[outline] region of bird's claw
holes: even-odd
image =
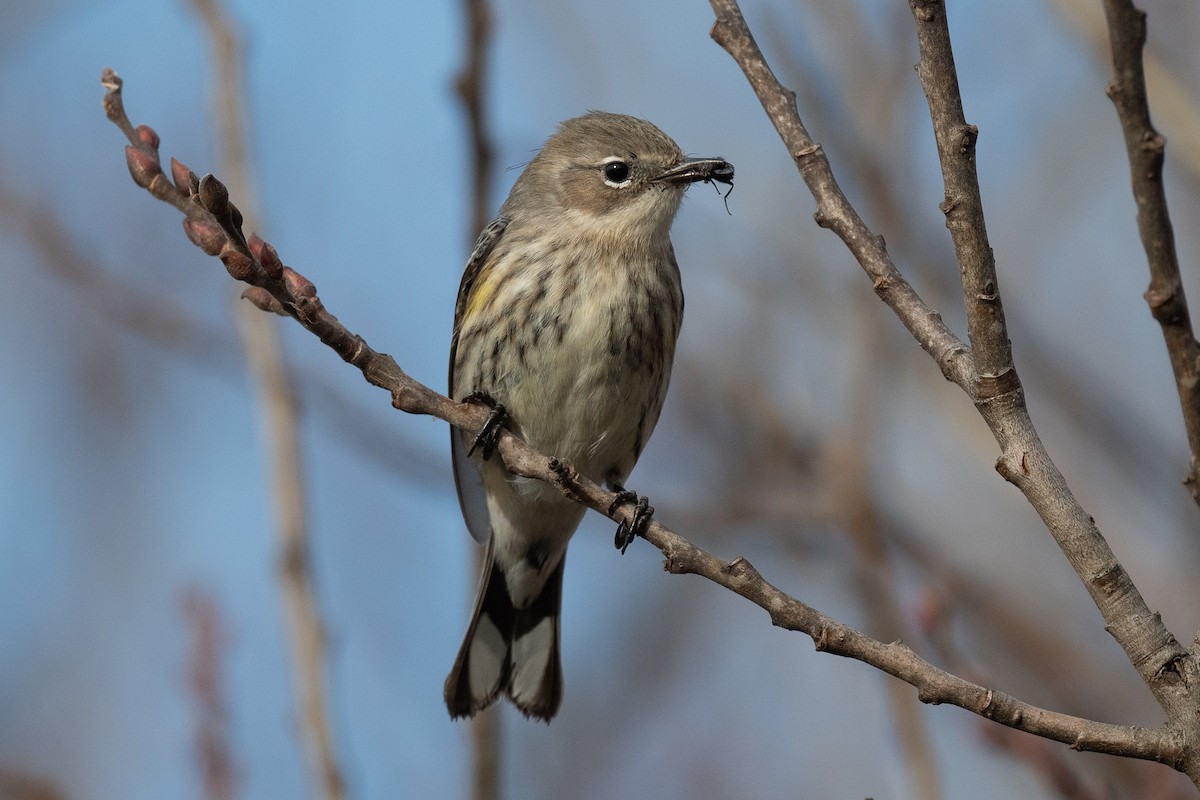
[[[644,535],[653,518],[654,510],[649,504],[648,498],[644,496],[639,498],[635,492],[619,489],[607,512],[611,515],[622,504],[631,503],[635,505],[631,522],[619,522],[615,537],[615,545],[623,555],[628,547],[636,537]]]
[[[493,454],[498,443],[500,433],[508,420],[508,414],[505,408],[484,391],[475,391],[463,398],[462,402],[488,406],[491,410],[487,419],[474,438],[467,452],[468,457],[473,455],[478,449],[484,462],[489,460]]]

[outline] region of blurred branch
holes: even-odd
[[[838,37],[839,45],[831,52],[847,54],[830,67],[789,45],[787,27],[771,24],[764,31],[783,73],[799,84],[802,104],[829,138],[838,142],[840,158],[861,190],[866,218],[878,220],[890,243],[908,251],[915,269],[942,261],[942,243],[930,234],[922,208],[903,194],[911,183],[910,166],[890,157],[888,146],[910,149],[897,139],[905,134],[905,118],[890,109],[906,95],[897,80],[906,79],[911,58],[897,31],[887,39],[897,43],[889,51],[872,42],[853,3],[826,0],[813,6],[829,16],[823,28],[812,32],[816,38]],[[1059,334],[1046,332],[1038,319],[1011,305],[1004,309],[1009,330],[1020,331],[1022,372],[1040,386],[1039,400],[1052,402],[1057,421],[1065,421],[1118,471],[1132,491],[1170,505],[1176,514],[1190,521],[1196,509],[1189,495],[1179,494],[1171,484],[1176,474],[1162,454],[1171,452],[1174,443],[1148,422],[1146,414],[1116,402],[1111,393],[1095,390],[1108,376],[1067,351]],[[927,287],[925,296],[940,300],[963,291],[955,271],[934,268],[921,270],[915,280]],[[1102,8],[1094,7],[1103,47],[1107,48]],[[1197,153],[1200,159],[1200,112],[1196,112]],[[1091,0],[1061,0],[1073,7],[1082,2],[1089,9]],[[857,81],[851,85],[844,80],[848,73]],[[896,20],[910,26],[911,18]],[[1179,114],[1178,105],[1169,108]]]
[[[71,245],[72,234],[49,208],[41,208],[0,183],[0,225],[7,226],[24,238],[50,273],[84,296],[87,306],[105,316],[110,322],[223,378],[240,378],[243,373],[242,364],[232,355],[237,342],[227,329],[211,325],[164,296],[147,294],[142,286],[109,275],[87,250]],[[316,371],[302,365],[295,369],[298,388],[304,391],[301,404],[315,421],[330,429],[337,440],[350,444],[358,453],[406,481],[413,482],[430,489],[443,488],[426,470],[416,468],[413,463],[430,462],[435,455],[422,445],[387,426],[382,414],[332,383]]]
[[[142,287],[125,283],[107,275],[84,249],[72,246],[70,233],[53,211],[37,207],[26,198],[13,193],[7,186],[0,185],[0,223],[19,233],[40,257],[47,271],[64,281],[84,296],[88,306],[98,310],[123,328],[176,352],[202,366],[217,372],[232,373],[235,361],[230,352],[235,339],[225,330],[205,323],[189,315],[186,310],[167,298],[149,295]]]
[[[1014,731],[995,726],[981,725],[981,732],[988,742],[1022,760],[1052,788],[1063,800],[1104,800],[1085,786],[1077,773],[1064,757],[1060,749],[1052,748],[1046,740],[1021,735]],[[926,598],[919,616],[925,637],[932,643],[942,662],[958,674],[969,676],[974,680],[981,680],[980,674],[970,666],[955,645],[951,631],[949,606],[931,592]]]
[[[1193,183],[1200,183],[1200,108],[1184,81],[1152,52],[1143,52],[1142,57],[1147,95],[1156,97],[1156,113],[1175,144],[1173,151]],[[1055,4],[1068,19],[1082,33],[1098,56],[1107,63],[1111,61],[1109,37],[1104,10],[1093,0],[1056,0]]]
[[[1160,324],[1175,378],[1191,455],[1190,464],[1184,482],[1196,502],[1200,505],[1200,345],[1195,338],[1183,286],[1163,181],[1165,140],[1153,127],[1150,118],[1142,57],[1146,36],[1146,16],[1128,0],[1105,0],[1104,5],[1112,54],[1114,76],[1106,89],[1120,120],[1130,166],[1132,189],[1137,208],[1137,223],[1150,270],[1150,286],[1144,295],[1153,316]]]
[[[1073,748],[1153,760],[1178,768],[1192,764],[1177,729],[1111,725],[1045,710],[947,673],[921,658],[902,643],[883,644],[819,612],[768,583],[747,560],[738,557],[729,563],[705,551],[655,520],[646,530],[644,538],[665,554],[665,569],[673,574],[697,574],[740,595],[769,612],[773,625],[810,635],[819,650],[863,661],[916,687],[923,703],[950,703],[1006,725],[1070,744]],[[365,380],[390,392],[394,407],[408,413],[434,416],[468,432],[480,432],[491,412],[480,404],[455,402],[409,377],[389,355],[374,350],[325,309],[312,282],[283,264],[276,250],[256,236],[244,237],[240,211],[230,202],[227,188],[211,175],[200,180],[182,164],[172,159],[173,187],[166,180],[158,157],[158,136],[148,127],[125,123],[130,143],[125,152],[133,180],[155,196],[172,194],[166,201],[186,210],[185,231],[198,247],[222,260],[231,276],[251,286],[242,294],[259,308],[290,316],[363,374]],[[567,496],[616,522],[633,523],[634,508],[615,502],[619,497],[577,473],[568,463],[540,454],[510,431],[501,430],[496,451],[509,473],[554,485]],[[122,81],[112,70],[105,70],[101,79],[110,96],[120,96]],[[109,98],[104,104],[110,111],[118,105]],[[951,357],[944,364],[962,363]]]
[[[872,422],[878,411],[874,406],[875,395],[871,390],[880,364],[871,343],[878,335],[876,318],[861,312],[867,298],[861,297],[857,307],[858,322],[855,326],[855,373],[850,397],[852,405],[848,428],[842,437],[835,437],[832,457],[826,460],[844,528],[853,542],[858,563],[857,576],[858,597],[863,605],[868,631],[895,642],[909,638],[900,614],[892,564],[887,554],[881,527],[881,516],[871,485],[869,461],[872,437]],[[901,682],[889,681],[886,686],[898,745],[912,785],[911,796],[925,800],[937,800],[941,795],[936,759],[921,709]]]
[[[325,800],[340,800],[346,796],[345,784],[336,756],[326,694],[326,632],[320,616],[312,572],[302,448],[299,441],[301,426],[297,399],[276,328],[270,318],[238,303],[239,328],[250,371],[260,388],[262,417],[270,460],[269,469],[280,556],[280,570],[298,700],[301,712],[301,739],[313,786]],[[223,166],[240,198],[248,198],[253,209],[244,123],[240,47],[232,24],[217,0],[193,0],[212,42],[212,60],[215,70],[215,116],[218,121],[218,140]]]
[[[489,189],[494,150],[487,127],[486,100],[487,63],[492,33],[492,14],[488,0],[463,0],[463,11],[466,23],[466,61],[455,80],[455,89],[463,105],[470,136],[472,158],[471,199],[472,206],[468,234],[472,241],[490,220]]]
[[[51,783],[43,779],[30,776],[11,769],[0,768],[0,800],[64,800],[65,796]]]
[[[455,80],[455,90],[463,106],[471,144],[472,166],[470,181],[471,212],[468,233],[468,247],[489,222],[491,172],[493,148],[487,128],[486,101],[487,65],[492,29],[491,9],[487,0],[463,0],[463,14],[465,22],[466,61]],[[500,764],[501,738],[500,715],[494,706],[470,719],[473,759],[472,768],[473,782],[472,797],[476,800],[496,800],[500,795]],[[473,547],[473,578],[484,569],[485,552],[481,547]],[[472,581],[467,584],[473,592],[476,582]]]
[[[757,46],[735,0],[710,0],[716,17],[711,36],[741,67],[817,202],[816,223],[837,233],[872,279],[875,290],[948,377],[969,395],[1003,451],[995,466],[1002,476],[1019,488],[1042,519],[1103,615],[1107,627],[1169,718],[1168,728],[1182,747],[1184,737],[1200,745],[1192,720],[1200,713],[1200,693],[1188,687],[1200,684],[1200,668],[1146,603],[1046,451],[1029,417],[1019,379],[1013,366],[993,262],[986,238],[974,162],[976,130],[963,120],[944,4],[910,0],[921,50],[919,72],[928,99],[946,185],[945,211],[959,259],[972,348],[959,341],[902,277],[884,248],[883,240],[866,227],[837,184],[821,147],[812,140],[799,116],[794,95],[780,84]],[[1200,787],[1200,747],[1185,748],[1175,765]]]
[[[183,596],[183,609],[193,636],[188,666],[189,686],[195,706],[194,743],[207,800],[232,800],[236,794],[236,770],[229,742],[229,715],[224,696],[222,661],[227,642],[221,623],[219,609],[213,597],[193,588]]]

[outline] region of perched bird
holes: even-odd
[[[458,293],[450,355],[450,397],[491,404],[495,417],[538,451],[569,461],[579,473],[630,498],[623,485],[655,426],[666,395],[684,302],[669,231],[687,186],[699,180],[732,184],[733,167],[721,159],[687,159],[674,141],[649,122],[629,116],[594,111],[562,123],[518,178],[497,218],[481,233],[468,261]],[[471,717],[504,693],[524,715],[549,722],[562,699],[559,615],[566,548],[586,509],[545,483],[513,476],[488,451],[487,430],[478,437],[452,429],[453,462],[461,508],[472,535],[488,547],[474,614],[444,690],[451,717]],[[645,498],[639,503],[634,529],[650,522]],[[635,532],[622,525],[617,546],[627,545]],[[482,441],[484,453],[471,453]]]

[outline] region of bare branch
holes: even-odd
[[[1174,725],[1189,731],[1200,702],[1188,686],[1200,682],[1200,667],[1149,608],[1090,517],[1076,500],[1034,429],[1011,358],[990,252],[983,231],[956,236],[973,344],[985,352],[981,355],[958,342],[901,276],[884,251],[881,238],[870,233],[838,187],[819,145],[812,141],[798,115],[793,94],[778,82],[753,38],[735,0],[709,0],[717,17],[711,34],[743,70],[818,204],[817,223],[836,231],[872,279],[876,291],[936,361],[944,374],[968,393],[1002,449],[995,468],[1028,498],[1088,591],[1112,634]],[[947,197],[953,202],[978,196],[973,159],[974,134],[964,127],[956,78],[933,74],[954,67],[943,3],[911,1],[921,40],[922,71],[939,140],[947,182]],[[1191,757],[1176,764],[1200,786],[1200,760]],[[964,216],[982,226],[981,206],[976,203]],[[880,292],[881,282],[902,288],[898,296]]]
[[[872,342],[878,335],[879,318],[863,312],[870,298],[863,294],[855,300],[856,317],[854,351],[855,365],[851,395],[851,418],[839,444],[835,438],[832,455],[823,461],[829,462],[833,495],[843,521],[842,525],[853,542],[858,563],[858,587],[868,629],[878,635],[898,640],[909,636],[901,614],[896,582],[881,528],[881,514],[871,485],[869,461],[871,454],[871,420],[878,413],[870,387],[882,365]],[[902,684],[890,681],[887,687],[897,741],[910,775],[913,797],[936,800],[942,796],[935,755],[922,711]]]
[[[986,402],[1005,392],[1019,390],[1015,377],[1010,343],[998,287],[994,258],[988,240],[976,167],[975,151],[978,129],[967,123],[964,116],[943,0],[909,0],[916,23],[920,53],[918,74],[928,102],[945,185],[945,200],[940,206],[951,234],[960,269],[968,329],[977,375],[974,389],[977,403]]]
[[[1180,768],[1188,756],[1175,728],[1157,729],[1111,725],[1044,710],[950,674],[927,662],[902,643],[884,644],[826,616],[768,583],[745,558],[726,562],[692,544],[656,520],[645,530],[645,538],[666,556],[665,570],[674,574],[696,574],[739,594],[767,611],[774,625],[810,635],[819,650],[860,660],[915,686],[922,702],[953,704],[1002,724],[1069,744],[1073,748],[1153,760]],[[313,283],[282,263],[274,249],[254,236],[248,242],[241,230],[241,219],[224,186],[211,175],[201,180],[175,161],[176,187],[170,190],[183,195],[179,185],[190,187],[184,206],[200,210],[185,228],[201,248],[220,257],[233,277],[252,285],[245,294],[260,307],[290,315],[348,362],[357,367],[371,384],[387,389],[397,410],[436,417],[468,432],[480,431],[490,414],[481,404],[455,402],[409,377],[389,355],[374,350],[360,337],[350,332],[322,306]],[[568,463],[540,454],[508,430],[502,430],[496,450],[508,472],[554,485],[566,496],[618,522],[631,523],[634,510],[627,504],[614,504],[618,496],[577,473]],[[103,79],[110,92],[120,91],[120,81],[107,69]],[[157,136],[151,153],[135,147],[157,166]]]
[[[710,0],[717,18],[711,33],[713,39],[729,53],[742,69],[817,202],[815,221],[840,237],[872,281],[874,290],[893,311],[918,342],[934,359],[946,378],[965,389],[969,387],[974,366],[967,347],[944,323],[938,313],[924,302],[896,267],[886,249],[883,238],[869,229],[845,196],[833,175],[829,162],[820,145],[813,141],[798,114],[794,93],[780,84],[757,46],[736,3],[731,0]]]
[[[1165,140],[1153,127],[1150,118],[1142,57],[1146,34],[1145,13],[1135,8],[1131,0],[1105,0],[1104,5],[1115,76],[1106,88],[1120,119],[1130,166],[1132,188],[1137,208],[1137,223],[1150,270],[1150,284],[1144,296],[1154,317],[1160,324],[1174,374],[1191,455],[1190,464],[1184,482],[1196,502],[1200,505],[1200,345],[1195,338],[1181,278],[1173,231],[1166,200],[1163,177]]]

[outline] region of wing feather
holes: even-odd
[[[452,427],[451,434],[452,464],[461,511],[473,538],[482,543],[487,542],[490,536],[490,521],[487,506],[486,492],[478,466],[467,455],[469,435]],[[509,217],[501,216],[491,222],[480,234],[469,257],[460,285],[455,308],[454,325],[450,350],[448,386],[451,399],[457,399],[455,380],[455,365],[462,319],[477,278],[510,222]]]

